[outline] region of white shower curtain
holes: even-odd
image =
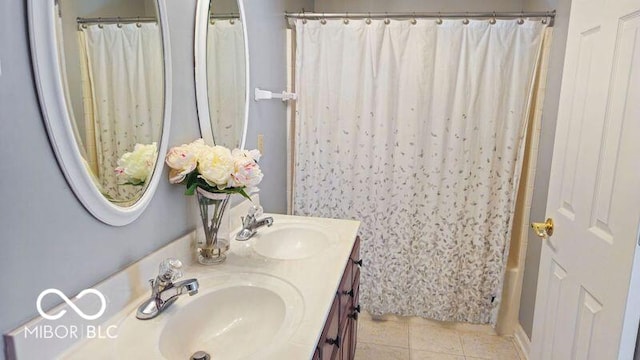
[[[210,21],[209,21],[207,39],[207,80],[210,121],[215,143],[231,148],[240,147],[244,128],[245,94],[245,59],[243,33],[243,27],[239,18]]]
[[[433,318],[438,320],[495,323],[508,251],[508,242],[520,167],[529,97],[545,24],[535,21],[498,20],[496,24],[478,20],[465,25],[459,20],[446,20],[439,26],[434,20],[418,19],[415,25],[409,21],[353,20],[346,24],[339,20],[296,22],[296,87],[298,94],[294,159],[294,214],[362,220],[362,257],[366,263],[362,270],[361,303],[373,314],[389,313]]]
[[[121,185],[114,172],[118,160],[124,153],[133,151],[135,144],[149,144],[159,141],[162,131],[163,117],[164,71],[160,28],[156,23],[130,24],[114,24],[90,25],[79,32],[83,78],[83,100],[87,133],[87,153],[96,157],[89,162],[95,162],[94,168],[98,171],[96,175],[100,182],[100,188],[104,195],[116,202],[127,202],[136,199],[143,188],[129,185]]]

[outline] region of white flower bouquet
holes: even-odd
[[[157,157],[157,145],[155,142],[150,144],[136,144],[133,151],[123,154],[117,162],[117,166],[115,170],[116,175],[119,179],[123,179],[123,185],[143,186],[151,174],[154,168]]]
[[[170,168],[169,181],[173,184],[186,184],[185,195],[193,195],[197,187],[212,193],[239,194],[249,199],[246,190],[259,184],[263,177],[261,170],[257,163],[261,155],[259,151],[235,149],[232,151],[223,146],[207,146],[201,138],[191,143],[171,148],[167,154],[165,161]]]

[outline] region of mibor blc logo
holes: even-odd
[[[78,339],[82,338],[97,339],[112,339],[117,337],[117,325],[112,325],[104,328],[99,325],[86,325],[84,326],[63,324],[59,325],[44,324],[31,327],[25,326],[24,338],[33,337],[37,339]],[[67,310],[61,310],[54,314],[49,314],[42,309],[42,302],[45,296],[50,294],[54,294],[61,298],[75,313],[83,319],[89,321],[98,319],[105,313],[107,304],[105,296],[99,291],[95,289],[86,289],[80,292],[75,298],[79,299],[89,295],[97,296],[100,302],[100,308],[96,314],[86,314],[60,290],[53,288],[42,291],[36,301],[36,307],[38,312],[42,318],[52,321],[58,320],[66,314]]]
[[[62,317],[66,312],[66,310],[62,310],[54,315],[47,314],[42,308],[42,299],[49,294],[56,294],[81,317],[86,320],[94,320],[103,315],[106,309],[106,300],[103,294],[99,291],[95,289],[86,289],[80,292],[76,297],[79,299],[88,294],[94,294],[100,299],[101,303],[100,311],[93,315],[87,315],[74,304],[64,293],[59,290],[54,288],[50,288],[40,293],[36,302],[36,306],[39,313],[43,318],[50,320],[56,320]]]

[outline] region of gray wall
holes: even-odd
[[[532,204],[530,215],[530,222],[536,221],[540,222],[546,220],[546,204],[555,134],[556,123],[566,43],[571,0],[524,0],[524,10],[536,11],[557,9],[553,33],[553,40],[550,54],[546,93],[543,106],[542,123]],[[530,230],[528,241],[525,263],[523,286],[520,305],[519,321],[526,333],[531,339],[539,265],[542,241]]]
[[[250,91],[257,87],[278,92],[286,89],[286,23],[284,19],[284,11],[299,11],[303,8],[313,9],[313,0],[244,0],[246,15],[246,23],[249,41],[250,70],[251,82]],[[268,100],[257,102],[251,99],[249,112],[250,116],[250,125],[248,129],[246,147],[252,149],[257,147],[257,134],[264,134],[264,153],[260,163],[264,178],[260,187],[263,191],[259,195],[265,210],[271,212],[286,213],[286,128],[287,123],[286,114],[286,104],[279,100]]]
[[[0,6],[0,151],[3,155],[0,171],[4,176],[0,177],[0,230],[0,289],[5,289],[0,299],[0,333],[5,333],[36,316],[35,301],[41,290],[55,286],[70,296],[102,280],[167,243],[189,232],[195,227],[196,214],[192,199],[183,197],[183,189],[162,180],[148,208],[136,222],[124,227],[112,227],[95,220],[74,197],[59,168],[49,143],[40,111],[31,68],[25,0],[2,0]],[[246,0],[249,29],[250,52],[253,59],[251,88],[259,86],[276,90],[284,89],[286,80],[285,41],[283,11],[312,7],[312,0],[280,0],[276,1]],[[193,78],[193,32],[195,8],[195,0],[167,0],[171,35],[173,71],[173,107],[170,146],[192,141],[198,135]],[[265,133],[265,155],[262,164],[265,174],[261,198],[266,211],[284,212],[286,208],[285,188],[286,108],[279,102],[251,103],[248,147],[254,147],[257,133]],[[46,303],[45,308],[52,307],[54,303]]]

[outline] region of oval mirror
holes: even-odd
[[[195,70],[197,107],[202,137],[210,144],[220,145],[230,148],[244,148],[248,113],[249,88],[248,61],[248,47],[246,37],[244,11],[242,1],[232,0],[198,0],[196,16],[195,43]]]
[[[40,102],[49,137],[64,175],[80,201],[96,218],[111,225],[120,226],[134,221],[148,204],[161,177],[163,161],[158,157],[166,152],[169,124],[171,89],[169,41],[164,0],[29,0],[29,21],[32,58]]]

